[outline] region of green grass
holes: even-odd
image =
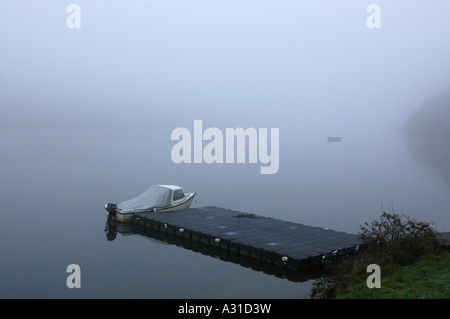
[[[359,273],[351,283],[344,293],[339,294],[336,298],[343,299],[450,299],[450,286],[446,287],[450,282],[450,252],[444,251],[437,255],[432,255],[422,258],[410,265],[403,268],[399,267],[389,260],[380,264],[381,272],[381,288],[368,288],[366,284],[366,280],[370,273]]]

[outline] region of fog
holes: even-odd
[[[368,28],[366,21],[370,14],[366,10],[371,1],[172,0],[168,1],[19,1],[0,1],[0,159],[2,216],[13,224],[3,223],[2,233],[20,232],[14,220],[24,221],[34,207],[45,207],[41,232],[51,231],[50,215],[67,216],[61,208],[70,203],[77,203],[78,210],[84,212],[87,224],[92,216],[104,216],[103,204],[132,198],[153,184],[178,184],[188,192],[197,191],[198,205],[213,205],[355,233],[364,222],[378,218],[383,208],[436,223],[438,231],[450,231],[450,58],[450,1],[375,1],[381,9],[381,28]],[[175,164],[171,158],[173,130],[182,126],[193,132],[195,120],[201,120],[204,128],[279,128],[279,169],[275,174],[261,175],[259,163]],[[81,28],[69,28],[67,6],[72,3],[79,4]],[[343,138],[340,142],[327,142],[329,136]],[[12,254],[13,248],[3,245],[1,250]]]
[[[289,160],[300,164],[308,151],[323,148],[327,150],[384,153],[398,152],[397,129],[425,100],[442,92],[449,84],[449,22],[447,16],[450,6],[446,1],[415,1],[377,2],[382,10],[381,29],[369,29],[366,24],[368,3],[298,1],[142,1],[78,1],[81,11],[81,29],[69,29],[66,24],[68,1],[22,3],[3,1],[1,5],[1,36],[2,40],[0,86],[1,128],[86,129],[148,129],[155,138],[146,146],[166,152],[165,160],[170,163],[171,131],[178,127],[192,128],[194,119],[202,119],[205,127],[253,127],[280,128],[280,172],[289,176]],[[328,145],[324,142],[329,135],[343,137],[342,145]],[[439,160],[445,163],[448,158],[448,144],[444,144]],[[435,173],[447,180],[448,168],[443,167]],[[271,183],[271,177],[258,176],[262,185]],[[355,158],[354,169],[365,166]],[[443,95],[441,108],[449,107]],[[421,112],[426,114],[433,106],[425,106]],[[191,167],[176,168],[182,174]],[[432,127],[434,119],[430,116],[427,121]],[[246,170],[254,170],[253,166],[246,165]]]

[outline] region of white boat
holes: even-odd
[[[181,187],[173,185],[153,185],[143,193],[132,199],[117,203],[109,203],[105,205],[106,215],[108,217],[115,217],[118,222],[125,222],[134,218],[133,213],[152,212],[164,212],[188,209],[190,206],[196,194],[197,193],[184,193]]]

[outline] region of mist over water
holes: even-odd
[[[205,1],[155,1],[99,2],[80,1],[82,28],[69,30],[65,23],[67,2],[42,1],[25,4],[4,0],[0,5],[0,36],[3,42],[0,54],[0,222],[0,297],[127,298],[307,298],[312,281],[295,282],[134,234],[106,240],[104,203],[130,199],[154,184],[176,184],[188,192],[197,191],[195,206],[212,205],[356,234],[363,223],[379,218],[383,208],[434,223],[439,231],[450,231],[450,97],[449,93],[450,47],[449,4],[443,0],[412,4],[408,1],[381,2],[382,28],[369,30],[365,24],[367,3],[356,4],[338,0],[321,7],[314,2],[238,1],[217,2]],[[171,158],[171,132],[179,126],[193,131],[194,120],[202,120],[203,128],[280,128],[280,162],[277,174],[260,175],[260,164],[175,164]],[[81,265],[82,289],[67,289],[66,266],[73,263]],[[328,142],[328,136],[342,137],[341,142]]]

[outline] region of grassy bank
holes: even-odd
[[[450,284],[450,253],[442,250],[441,254],[425,256],[410,265],[401,268],[388,258],[380,259],[381,279],[381,288],[368,288],[366,283],[367,277],[371,274],[366,272],[354,277],[345,290],[337,294],[336,298],[343,299],[426,299],[450,299],[450,287],[446,286]]]
[[[310,297],[321,299],[370,299],[450,299],[450,252],[443,245],[439,239],[437,233],[429,223],[418,221],[404,215],[383,213],[379,220],[364,224],[359,235],[363,245],[358,253],[351,255],[337,255],[330,258],[324,259],[324,276],[315,281]],[[368,282],[381,284],[379,288],[368,288]],[[378,271],[368,270],[369,265],[379,265]]]

